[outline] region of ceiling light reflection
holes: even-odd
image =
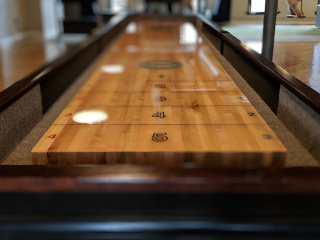
[[[193,44],[197,43],[198,37],[197,31],[196,30],[194,26],[190,23],[185,23],[180,26],[180,44]]]
[[[89,109],[91,110],[86,110],[80,111],[75,113],[72,118],[74,122],[81,123],[91,124],[100,123],[98,122],[106,121],[108,117],[108,114],[105,112],[101,110],[93,109]]]
[[[212,63],[206,54],[201,48],[199,51],[199,56],[201,59],[204,64],[205,62],[205,64],[214,76],[218,76],[219,75],[219,71],[215,65],[213,64]]]
[[[126,47],[126,51],[128,52],[135,53],[140,52],[140,48],[137,46],[133,45],[129,45]]]
[[[249,47],[258,53],[260,53],[261,55],[262,49],[262,42],[260,41],[246,41],[248,42],[244,42],[246,43],[241,45],[246,49],[249,50],[251,50],[247,47]]]
[[[128,24],[127,28],[125,30],[126,33],[131,34],[136,33],[137,31],[137,24],[134,22],[130,22],[132,23]]]
[[[105,65],[101,67],[101,71],[104,73],[112,74],[116,74],[123,73],[125,68],[123,67],[125,66],[120,65],[116,65],[116,64],[114,65]]]
[[[169,91],[174,92],[185,92],[183,91],[190,92],[195,92],[210,91],[215,91],[218,89],[214,88],[193,88],[189,89],[185,88],[186,89],[173,89]]]

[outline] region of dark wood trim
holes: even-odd
[[[73,55],[69,54],[68,58],[58,63],[56,68],[51,68],[45,75],[44,73],[43,79],[40,83],[41,92],[42,98],[42,107],[44,112],[46,112],[54,102],[64,91],[84,70],[100,53],[118,34],[127,25],[131,18],[131,16],[127,14],[123,14],[116,16],[110,20],[109,24],[105,25],[97,34],[92,36],[82,43],[80,45],[78,51],[74,52]]]
[[[229,33],[222,34],[224,39],[223,44],[223,55],[226,59],[244,79],[264,101],[272,110],[276,115],[278,108],[280,87],[280,83],[277,81],[261,67],[259,66],[260,62],[256,58],[248,56],[243,53],[243,47],[240,45],[233,44],[238,40]]]
[[[18,81],[12,85],[1,92],[0,93],[0,113],[6,109],[19,99],[29,91],[35,86],[36,86],[38,82],[32,81],[34,79],[42,73],[46,68],[47,67],[42,67],[36,71],[28,76],[19,81]]]
[[[202,21],[202,23],[209,26],[215,34],[219,35],[223,32],[228,32],[224,30],[216,23],[211,21],[207,18],[200,14],[198,14],[194,16],[201,21]]]
[[[64,20],[63,23],[63,29],[64,33],[86,33],[90,34],[95,27],[96,29],[98,25],[96,19],[95,21],[89,20]]]
[[[80,56],[95,44],[100,39],[105,39],[102,46],[99,42],[98,48],[99,46],[98,54],[106,46],[107,42],[111,41],[114,34],[110,34],[114,28],[119,30],[119,26],[124,26],[120,23],[126,22],[126,18],[130,18],[130,15],[126,14],[122,14],[122,15],[111,18],[108,24],[104,27],[102,31],[96,35],[93,35],[83,42],[73,47],[60,57],[53,61],[39,68],[39,69],[17,82],[0,93],[0,113],[6,109],[19,99],[25,94],[38,84],[43,84],[50,79],[59,72],[65,70],[65,66],[69,64]],[[78,74],[85,69],[78,68],[82,70],[75,75],[73,71],[73,76],[70,83],[74,80],[74,76],[80,75]],[[87,65],[91,59],[88,58]],[[62,93],[60,92],[56,97],[57,97]],[[50,105],[43,107],[45,109]]]
[[[155,193],[239,193],[279,193],[283,194],[306,193],[320,194],[320,168],[310,168],[298,167],[294,168],[256,169],[197,169],[175,168],[152,166],[109,165],[109,166],[0,166],[0,192],[32,192],[36,193],[57,192],[79,192],[132,193],[136,192]]]
[[[96,15],[92,16],[86,16],[71,18],[65,18],[63,21],[63,27],[64,33],[87,33],[91,34],[93,29],[98,28],[98,17],[99,16]],[[102,14],[101,17],[103,21],[103,23],[106,23],[115,15],[111,14]]]
[[[222,36],[224,42],[232,46],[243,55],[243,57],[251,61],[254,66],[266,74],[285,87],[305,103],[318,113],[320,113],[320,94],[310,87],[274,63],[253,50],[244,43],[232,35],[227,33],[223,33]]]
[[[201,14],[197,14],[199,15],[196,15],[196,18],[202,22],[202,32],[201,32],[215,47],[217,49],[221,52],[223,51],[222,37],[222,33],[229,33],[221,28],[219,25],[209,20],[202,15]]]

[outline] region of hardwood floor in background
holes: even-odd
[[[276,42],[275,45],[273,61],[278,65],[299,79],[318,92],[320,92],[320,43],[312,42]]]
[[[278,65],[318,92],[320,92],[320,69],[319,65],[320,59],[320,29],[315,28],[314,25],[296,25],[296,21],[291,24],[277,24],[276,29],[273,61]],[[259,23],[237,23],[229,23],[222,28],[226,30],[259,53],[261,53],[262,43],[263,25]]]
[[[66,52],[70,45],[58,40],[43,41],[42,37],[37,34],[32,34],[21,39],[8,41],[4,40],[0,41],[0,91],[2,91],[10,86],[16,82],[22,79],[35,71],[45,64],[55,59],[60,56]]]

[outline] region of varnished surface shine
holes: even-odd
[[[53,41],[49,42],[44,42],[41,36],[37,34],[33,34],[28,37],[28,36],[19,41],[12,41],[8,42],[0,41],[0,91],[2,91],[35,71],[47,63],[53,60],[61,55],[66,52],[67,48],[66,44]]]
[[[292,21],[290,25],[286,24],[277,23],[275,37],[275,42],[273,56],[273,62],[293,75],[308,86],[320,93],[320,75],[319,64],[320,58],[319,54],[320,50],[319,35],[318,36],[320,30],[315,28],[314,25],[303,25],[297,24],[297,21]],[[262,39],[263,26],[260,24],[232,24],[232,23],[222,27],[233,35],[256,51],[261,53],[262,45]]]
[[[151,164],[175,166],[191,161],[199,165],[237,167],[283,165],[285,157],[285,148],[222,67],[190,23],[184,21],[156,20],[138,20],[130,24],[109,52],[105,53],[100,64],[82,88],[35,147],[32,154],[34,164],[94,164],[117,163]],[[96,110],[106,114],[105,119],[89,124],[75,121],[75,116],[81,111]]]
[[[205,168],[197,169],[156,167],[158,166],[110,165],[97,167],[91,166],[82,167],[68,166],[2,166],[0,169],[0,192],[56,192],[95,192],[99,193],[112,192],[139,192],[206,193],[265,193],[269,194],[274,193],[320,193],[320,185],[318,184],[319,174],[319,169],[302,167],[296,168],[277,168],[247,169]]]
[[[309,86],[315,90],[320,93],[320,43],[316,42],[275,42],[274,58],[274,62],[287,71]]]

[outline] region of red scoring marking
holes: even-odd
[[[55,139],[57,136],[57,134],[53,134],[47,137],[48,138]]]
[[[71,117],[72,115],[72,113],[66,113],[65,116],[67,117]]]

